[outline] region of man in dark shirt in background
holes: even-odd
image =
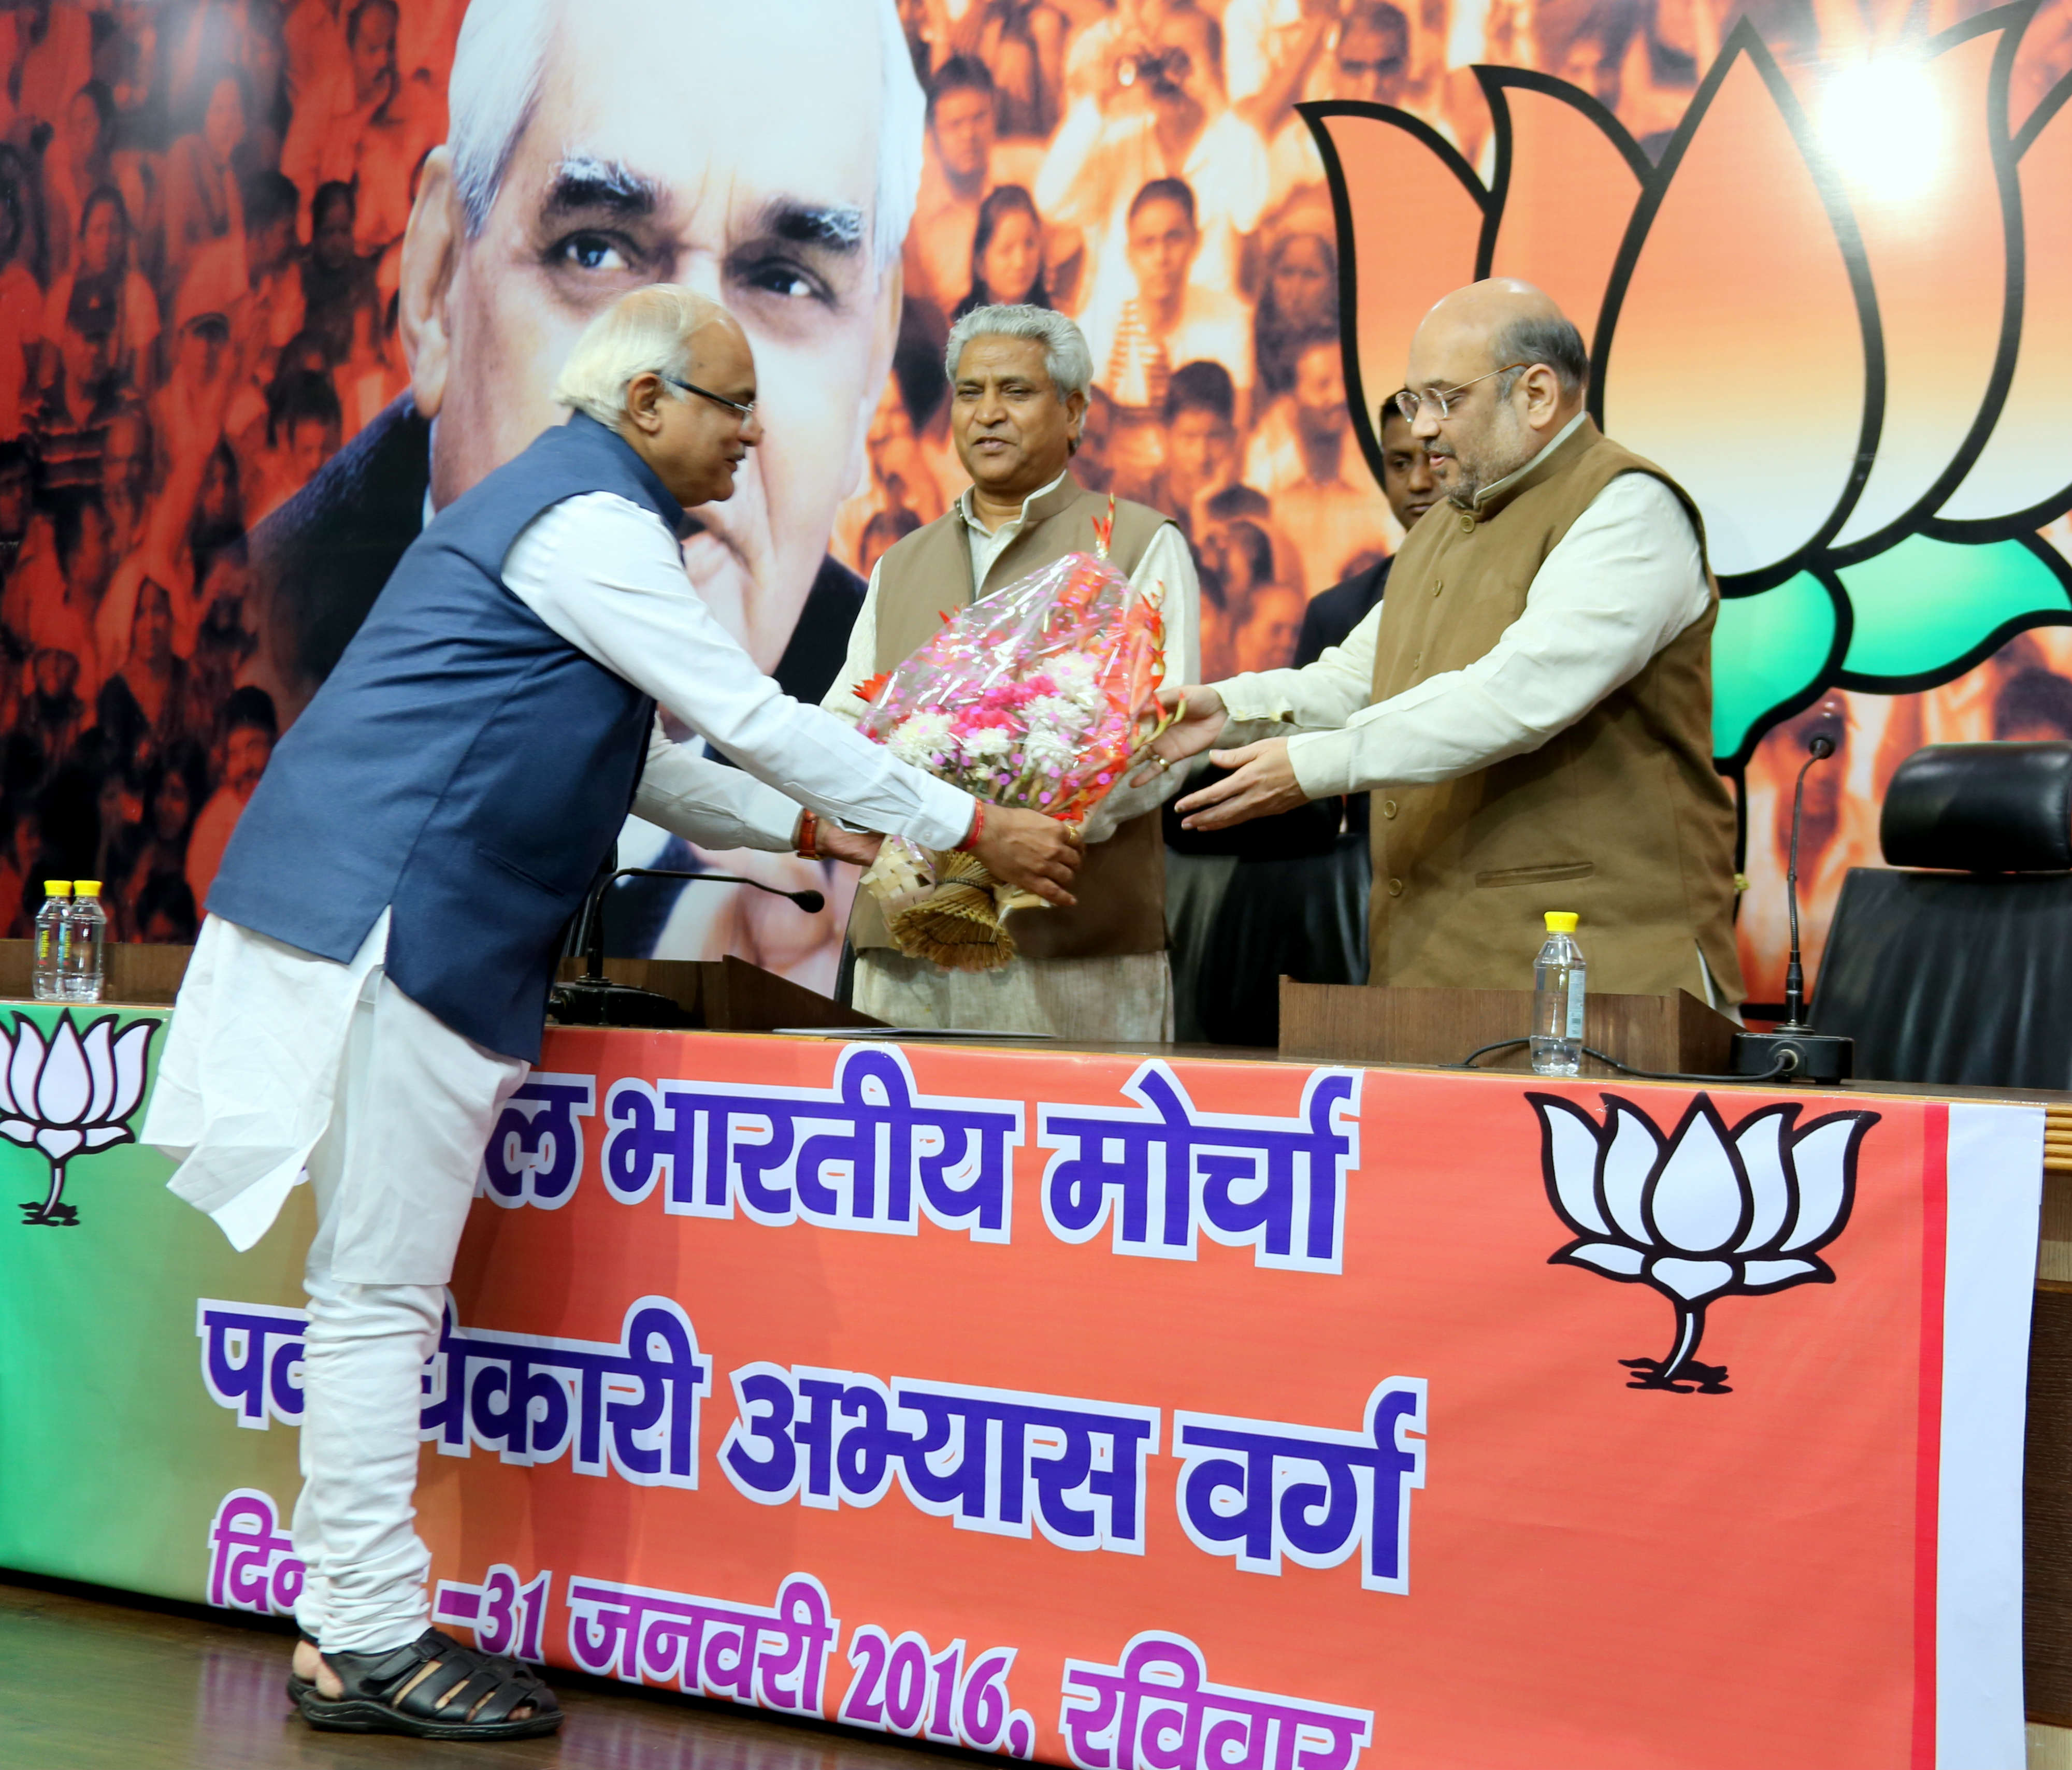
[[[1342,643],[1382,598],[1392,558],[1383,557],[1309,600],[1293,667],[1301,667],[1315,661],[1326,649]],[[1411,425],[1396,409],[1392,396],[1381,405],[1384,492],[1392,512],[1406,534],[1441,496],[1423,450],[1411,435]]]
[[[1190,893],[1169,892],[1169,906],[1185,906],[1184,917],[1169,916],[1178,1039],[1270,1047],[1277,1042],[1278,980],[1284,975],[1310,983],[1358,984],[1367,971],[1366,915],[1371,881],[1367,795],[1316,803],[1288,814],[1206,836],[1178,830],[1177,818],[1167,816],[1168,851],[1188,856],[1229,856],[1219,884],[1205,867]],[[1386,556],[1355,572],[1309,602],[1293,664],[1301,668],[1343,641],[1382,598],[1392,560]],[[1441,497],[1426,456],[1390,396],[1380,404],[1383,495],[1406,534]]]

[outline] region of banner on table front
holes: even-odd
[[[1995,1770],[2021,1764],[2019,1474],[2041,1124],[2033,1109],[1477,1076],[703,1035],[559,1032],[496,1129],[424,1397],[421,1526],[434,1550],[436,1618],[488,1648],[627,1680],[1087,1770],[1346,1770],[1383,1764]],[[256,1612],[287,1610],[304,1578],[288,1531],[303,1321],[290,1296],[219,1262],[183,1290],[175,1259],[162,1331],[190,1339],[191,1452],[216,1482],[207,1509],[162,1503],[144,1467],[132,1503],[191,1544],[191,1595]],[[73,1284],[95,1281],[90,1242],[78,1242]]]

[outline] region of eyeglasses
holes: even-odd
[[[1529,368],[1536,365],[1520,362],[1507,365],[1448,389],[1429,389],[1419,393],[1406,388],[1392,396],[1396,409],[1406,420],[1414,422],[1425,407],[1433,408],[1442,422],[1449,417],[1451,403],[1466,390],[1481,382],[1514,370]]]
[[[671,384],[688,392],[699,396],[714,405],[728,410],[745,423],[755,417],[756,404],[753,400],[744,403],[729,399],[705,388],[672,376],[661,377]]]

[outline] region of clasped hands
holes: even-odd
[[[1219,694],[1213,688],[1196,685],[1159,690],[1160,704],[1169,712],[1185,703],[1185,714],[1147,747],[1151,762],[1132,777],[1132,786],[1147,785],[1174,765],[1207,750],[1213,764],[1233,772],[1178,802],[1183,828],[1211,832],[1292,810],[1308,801],[1289,762],[1288,739],[1273,738],[1230,749],[1211,749],[1229,721]]]

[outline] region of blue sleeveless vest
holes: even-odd
[[[652,511],[675,532],[684,512],[652,471],[614,432],[579,414],[541,437],[438,515],[408,550],[332,673],[280,743],[234,833],[207,900],[208,910],[228,921],[341,963],[354,955],[384,908],[393,911],[385,969],[402,992],[453,1029],[497,1053],[535,1061],[564,926],[615,840],[644,764],[655,702],[554,632],[503,585],[502,562],[524,528],[553,504],[593,491],[612,491]]]

